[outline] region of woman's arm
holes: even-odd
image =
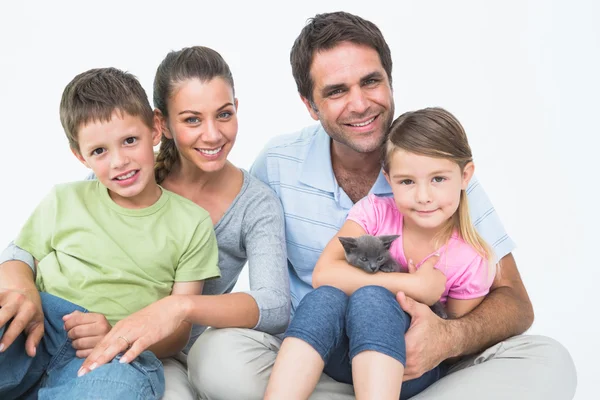
[[[356,237],[366,234],[365,230],[357,223],[351,220],[347,220],[336,235],[332,238],[323,251],[316,265],[313,275],[313,287],[327,285],[336,287],[349,295],[362,286],[375,285],[384,287],[394,294],[401,291],[421,302],[431,305],[439,300],[445,289],[446,277],[442,272],[433,268],[434,260],[424,263],[414,274],[402,273],[391,273],[379,272],[371,274],[348,264],[345,258],[344,250],[338,238],[341,236]]]
[[[165,358],[176,354],[182,350],[186,345],[189,339],[191,331],[191,324],[185,321],[176,328],[174,332],[167,337],[152,345],[147,349],[154,353],[159,358]],[[172,289],[172,295],[201,295],[204,282],[202,281],[194,281],[192,282],[175,282]]]

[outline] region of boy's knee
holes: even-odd
[[[145,351],[129,364],[125,363],[121,364],[117,358],[110,363],[102,366],[82,377],[76,378],[71,398],[76,398],[80,395],[85,397],[86,393],[106,393],[108,398],[128,398],[151,399],[159,399],[163,396],[165,389],[164,369],[161,362],[150,351]]]

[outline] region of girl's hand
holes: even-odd
[[[86,357],[91,353],[93,349],[112,328],[110,324],[107,320],[104,315],[97,313],[83,313],[79,311],[74,312],[63,316],[64,326],[68,336],[72,341],[72,346],[76,350],[76,356],[80,358]]]
[[[434,255],[428,259],[415,271],[416,268],[412,264],[412,260],[409,260],[408,270],[413,276],[418,277],[419,286],[420,286],[421,293],[428,294],[424,298],[430,299],[432,301],[426,301],[431,305],[438,301],[444,292],[446,284],[446,278],[445,274],[434,267],[439,259],[439,255]]]
[[[121,352],[126,352],[120,359],[120,363],[129,363],[150,346],[173,334],[185,320],[185,302],[186,296],[177,296],[171,295],[154,303],[118,322],[111,330],[96,346],[84,362],[78,372],[78,376],[84,375],[97,367],[110,361]]]

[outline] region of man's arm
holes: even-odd
[[[524,332],[531,326],[534,317],[532,306],[517,269],[513,255],[509,253],[501,259],[501,266],[496,276],[489,293],[480,305],[468,314],[458,319],[450,320],[443,320],[433,313],[429,307],[406,297],[404,293],[399,293],[397,297],[401,306],[412,318],[411,325],[405,336],[407,354],[404,381],[414,379],[438,365],[446,359],[478,353],[496,343]]]
[[[501,259],[499,268],[489,293],[480,305],[471,312],[459,319],[447,321],[451,339],[449,348],[452,352],[451,356],[459,356],[473,354],[481,351],[494,344],[513,336],[524,333],[532,324],[534,319],[534,311],[530,300],[517,268],[513,255],[509,253]]]

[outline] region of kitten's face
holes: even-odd
[[[391,255],[389,249],[393,241],[400,236],[396,235],[380,236],[364,235],[356,238],[348,237],[338,237],[344,248],[346,259],[349,264],[362,269],[367,272],[373,273],[378,271],[384,265],[388,264],[391,260]]]

